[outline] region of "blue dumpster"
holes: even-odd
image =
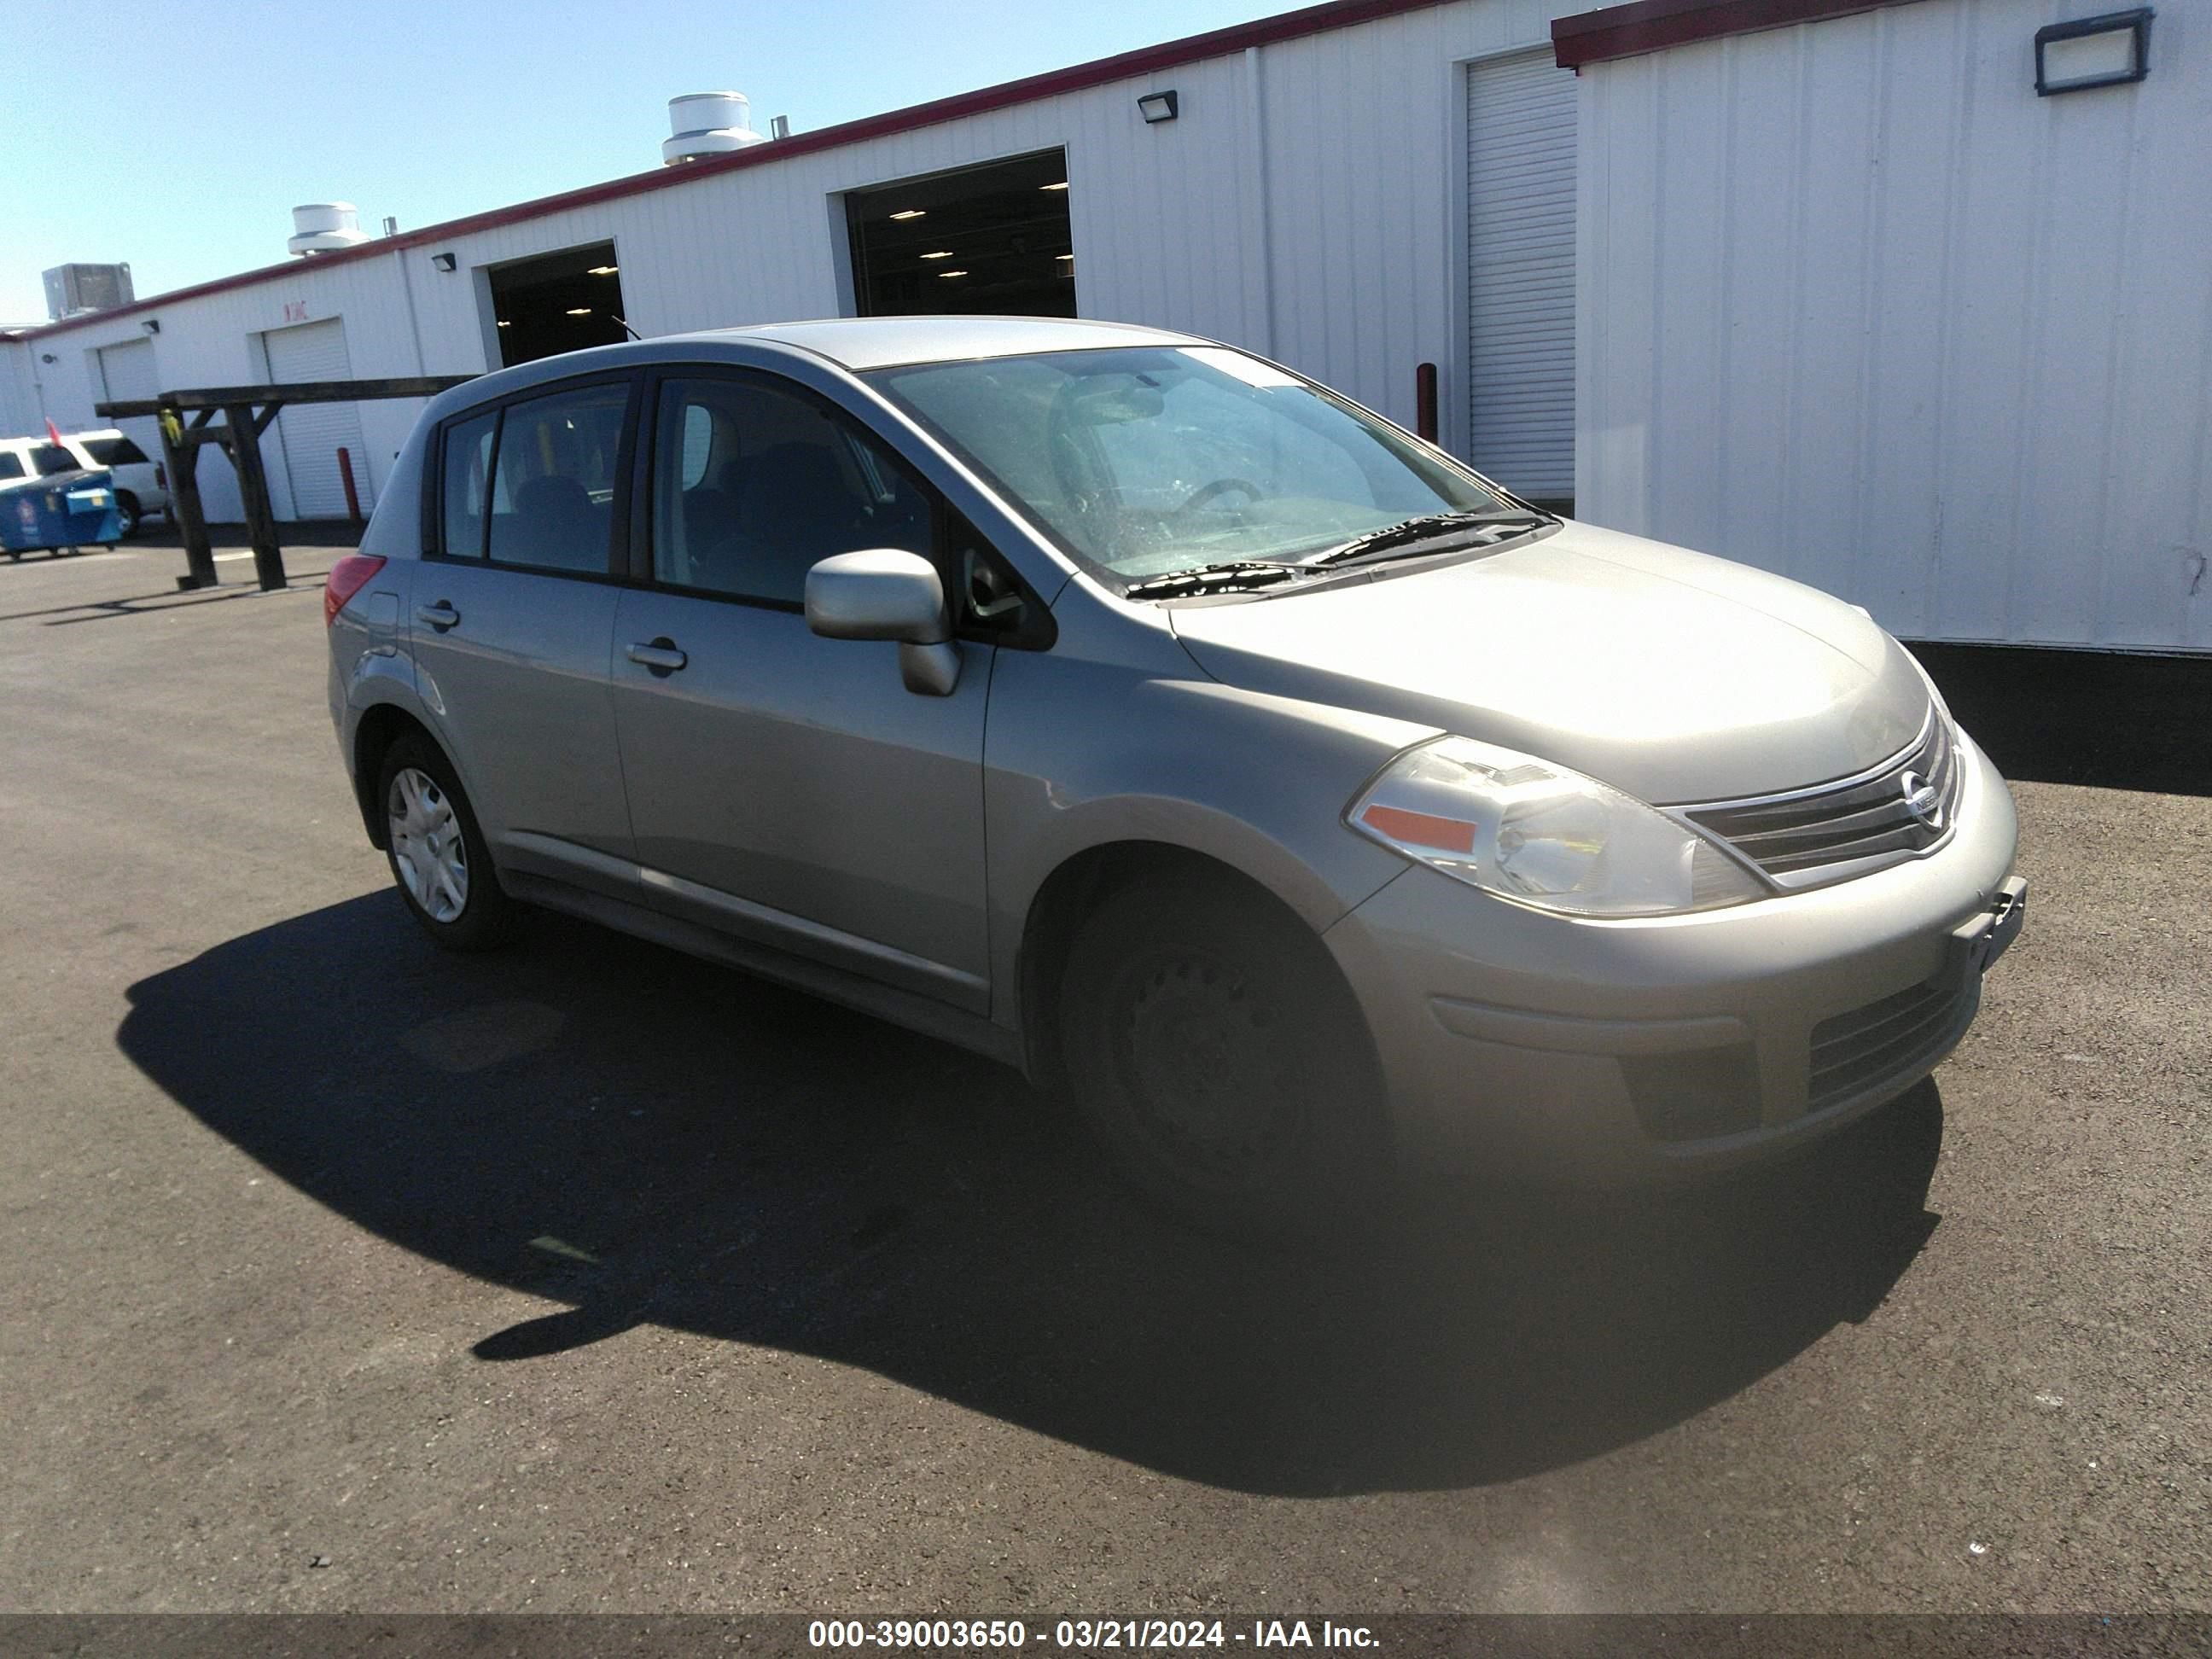
[[[13,561],[33,550],[76,550],[87,545],[112,545],[121,538],[120,521],[112,474],[105,470],[82,470],[0,484],[0,543]]]

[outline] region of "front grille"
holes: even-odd
[[[1787,793],[1680,809],[1697,826],[1723,840],[1784,888],[1804,887],[1845,872],[1839,867],[1906,857],[1936,844],[1949,831],[1962,774],[1948,720],[1932,708],[1927,726],[1913,744],[1868,774]],[[1916,815],[1908,799],[1923,786],[1934,792],[1932,817]]]
[[[1972,1017],[1978,1000],[1979,976],[1966,974],[1922,984],[1821,1022],[1812,1032],[1808,1109],[1816,1111],[1929,1062],[1954,1041]]]

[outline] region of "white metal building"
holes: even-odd
[[[628,324],[643,334],[876,309],[877,260],[945,252],[889,236],[899,203],[950,203],[973,179],[1060,176],[1061,247],[1075,313],[1191,330],[1270,355],[1413,425],[1418,367],[1437,366],[1440,441],[1529,496],[1574,500],[1578,515],[1780,569],[1853,599],[1905,635],[2169,649],[2212,649],[2212,0],[2163,0],[2143,78],[2046,98],[2036,90],[2038,30],[2096,9],[2093,0],[1656,0],[1570,16],[1584,0],[1340,0],[1304,11],[281,264],[0,338],[0,427],[90,425],[94,401],[187,386],[477,371],[498,364],[519,286],[608,274]],[[269,471],[280,517],[338,512],[335,451],[347,447],[368,507],[418,405],[399,402],[287,410]],[[211,453],[200,470],[210,516],[237,514],[228,469]],[[1169,91],[1172,118],[1148,120],[1138,100]],[[934,292],[920,265],[902,292]]]

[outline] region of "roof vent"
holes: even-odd
[[[358,226],[356,208],[350,203],[333,202],[300,205],[292,210],[295,233],[288,241],[288,252],[296,256],[341,250],[362,244],[368,239]]]
[[[749,128],[750,104],[744,94],[732,90],[683,95],[670,100],[668,107],[672,136],[662,145],[664,164],[672,165],[728,153],[765,142],[764,136]]]

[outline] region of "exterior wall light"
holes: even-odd
[[[454,271],[457,266],[457,256],[451,252],[441,252],[432,255],[432,264],[436,270],[445,272]]]
[[[2046,26],[2036,32],[2036,92],[2041,96],[2142,81],[2148,75],[2148,38],[2154,9],[2144,8]]]
[[[141,326],[143,332],[149,336],[158,335],[161,331],[161,324],[158,319],[151,319],[143,321]]]
[[[1179,113],[1178,93],[1171,89],[1142,95],[1138,100],[1138,106],[1145,122],[1150,125],[1176,120]]]

